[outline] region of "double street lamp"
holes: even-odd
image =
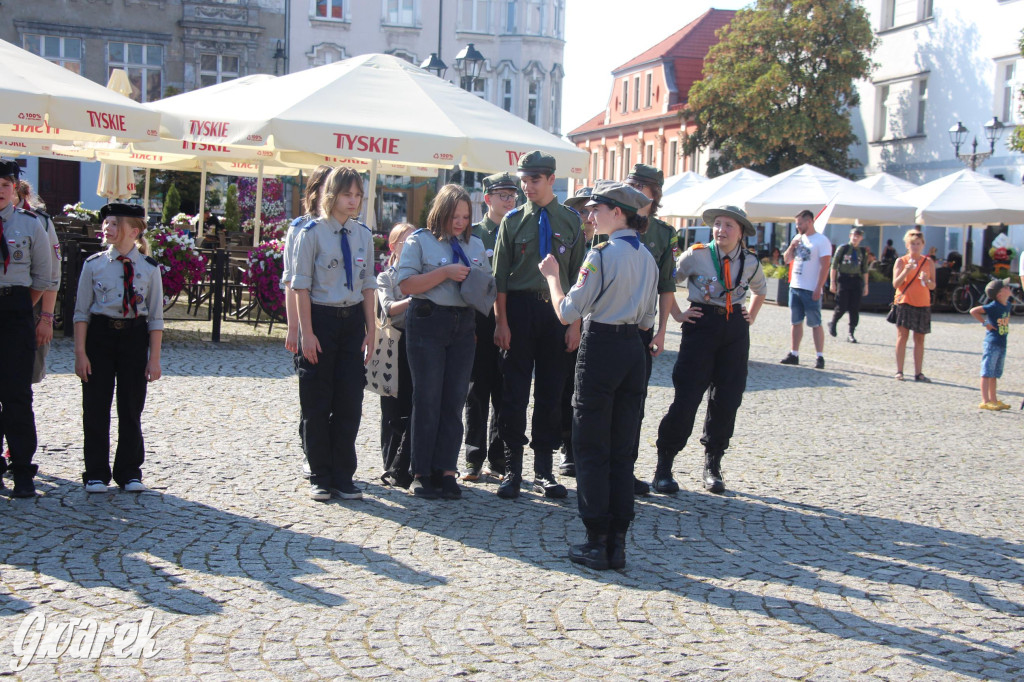
[[[961,154],[959,150],[965,142],[969,131],[959,120],[955,126],[949,129],[950,138],[955,150],[956,157],[967,165],[972,171],[993,154],[995,144],[1001,136],[1005,127],[998,117],[994,118],[983,125],[984,133],[990,144],[990,150],[986,152],[977,152],[978,141],[975,135],[972,144],[972,152]]]
[[[460,78],[460,87],[465,90],[472,90],[473,82],[479,76],[486,58],[476,49],[473,43],[469,43],[455,58],[455,68]],[[429,71],[440,78],[444,78],[448,67],[441,58],[438,52],[434,52],[420,64],[421,68]]]

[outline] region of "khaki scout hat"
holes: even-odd
[[[602,203],[619,208],[629,213],[635,213],[651,203],[651,199],[638,190],[622,182],[604,182],[596,185],[592,191],[590,201],[585,204],[588,208]]]
[[[718,207],[705,210],[702,215],[703,222],[711,228],[715,219],[720,216],[725,216],[734,219],[742,228],[744,236],[754,236],[756,232],[754,227],[743,210],[735,206],[725,205]]]
[[[566,200],[563,204],[577,211],[578,211],[590,200],[593,189],[592,187],[583,187],[576,191],[575,195],[566,199]]]
[[[510,174],[506,172],[492,175],[485,177],[482,182],[484,187],[485,193],[491,193],[503,189],[517,190],[519,186],[518,180]]]
[[[538,150],[534,150],[520,157],[517,168],[517,175],[530,175],[546,173],[547,174],[553,174],[556,169],[556,163],[553,156],[545,154]]]
[[[634,166],[632,171],[628,174],[627,179],[646,184],[656,185],[661,188],[664,183],[664,176],[663,171],[647,164],[637,163]]]

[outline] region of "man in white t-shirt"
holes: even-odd
[[[833,245],[824,235],[815,231],[814,216],[809,210],[804,210],[796,216],[797,235],[784,253],[784,260],[790,267],[789,305],[791,313],[791,351],[780,363],[794,365],[799,364],[799,348],[803,334],[803,322],[806,317],[807,326],[811,329],[817,355],[814,368],[824,369],[824,331],[821,325],[821,298],[824,285],[828,277]]]

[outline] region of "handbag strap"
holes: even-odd
[[[913,276],[905,286],[900,290],[898,295],[902,296],[909,287],[917,278],[927,259],[927,257],[925,256],[915,272]]]

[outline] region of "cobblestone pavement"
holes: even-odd
[[[569,500],[556,503],[526,492],[516,501],[499,500],[493,483],[468,484],[463,501],[424,501],[378,484],[378,402],[368,393],[358,443],[363,501],[319,503],[308,500],[297,435],[297,384],[279,336],[234,325],[221,345],[195,341],[208,326],[175,321],[164,349],[165,378],[152,385],[144,417],[149,493],[85,495],[81,485],[80,387],[72,372],[72,342],[58,338],[51,357],[51,376],[36,390],[41,496],[34,500],[0,499],[6,531],[0,549],[0,672],[32,679],[239,679],[402,678],[651,680],[690,675],[697,679],[903,680],[1024,678],[1024,530],[1021,523],[1021,334],[1013,330],[1002,396],[1015,409],[997,413],[977,411],[981,327],[965,316],[936,315],[924,363],[933,385],[893,381],[893,329],[879,314],[863,315],[857,346],[827,338],[825,371],[778,365],[788,346],[788,310],[768,305],[754,328],[749,387],[725,466],[728,493],[715,497],[700,488],[701,451],[696,436],[676,462],[682,493],[639,500],[624,571],[594,572],[566,560],[567,545],[582,538],[571,480]],[[51,627],[82,618],[105,624],[136,624],[151,614],[155,656],[118,658],[109,642],[97,659],[46,656],[42,647],[24,672],[10,673],[27,615],[44,615]],[[671,400],[671,349],[656,362],[637,472],[647,479],[653,470],[656,424]],[[808,334],[803,358],[814,358]]]

